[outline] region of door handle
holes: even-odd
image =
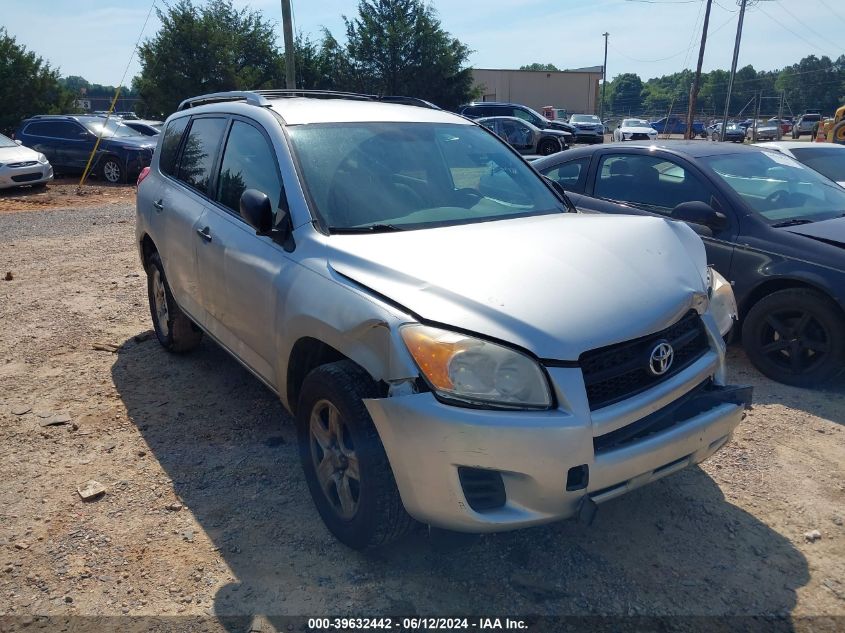
[[[212,242],[212,237],[210,232],[210,228],[207,226],[201,229],[196,229],[197,234],[205,241],[208,242]]]
[[[162,211],[164,207],[162,198],[158,200],[153,202],[153,204],[154,208],[158,211]]]

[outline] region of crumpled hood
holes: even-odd
[[[15,147],[6,147],[0,148],[0,164],[4,164],[37,160],[38,154],[36,151],[24,146],[15,145]]]
[[[329,265],[337,272],[407,308],[422,319],[500,339],[528,349],[542,359],[575,360],[586,350],[642,336],[666,327],[691,308],[694,292],[704,291],[706,259],[703,244],[693,231],[681,223],[652,217],[571,214],[567,213],[431,229],[369,235],[334,235],[327,239]]]

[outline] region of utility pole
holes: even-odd
[[[785,90],[782,90],[779,105],[777,127],[777,139],[781,141],[782,135],[782,130],[781,123],[783,116],[783,111],[785,96]]]
[[[285,52],[286,74],[286,88],[291,89],[296,89],[295,68],[295,58],[291,11],[290,0],[281,0],[283,25],[283,32]]]
[[[725,106],[724,115],[721,130],[720,139],[724,140],[725,136],[729,111],[732,88],[736,71],[743,24],[747,0],[741,0],[734,50]]]
[[[604,62],[602,68],[602,83],[601,100],[599,110],[599,119],[603,124],[603,110],[605,98],[606,78],[606,69],[608,45],[608,40],[609,32],[604,32],[603,36],[605,40],[604,53]]]
[[[759,93],[757,102],[756,107],[756,112],[753,125],[753,129],[752,140],[757,143],[757,135],[758,123],[760,115],[762,100],[762,89]]]
[[[699,53],[696,71],[690,94],[690,101],[687,115],[686,138],[693,138],[693,125],[695,113],[695,108],[700,86],[700,80],[706,44],[712,0],[707,0]]]

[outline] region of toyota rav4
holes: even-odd
[[[465,118],[411,99],[294,91],[209,94],[185,101],[167,121],[149,170],[142,173],[137,194],[137,245],[147,274],[151,314],[158,340],[170,352],[188,352],[207,334],[264,383],[295,416],[302,467],[316,507],[332,534],[352,548],[376,546],[398,536],[417,521],[450,529],[475,532],[507,530],[575,516],[589,520],[597,505],[709,457],[727,442],[750,400],[750,388],[725,385],[723,331],[734,310],[730,287],[708,267],[702,242],[685,224],[661,218],[580,214],[557,188],[490,131]]]

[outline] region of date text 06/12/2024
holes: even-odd
[[[524,620],[518,619],[489,617],[467,618],[443,618],[409,617],[403,618],[376,617],[372,618],[308,618],[308,629],[316,631],[323,630],[337,631],[356,630],[384,630],[405,631],[428,630],[453,631],[468,630],[527,630],[528,626]]]

